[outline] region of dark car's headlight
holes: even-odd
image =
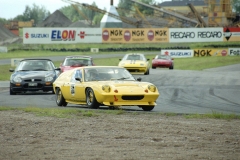
[[[51,76],[47,76],[49,77],[45,77],[45,82],[48,82],[53,81],[54,78]]]
[[[22,79],[21,78],[16,76],[16,77],[13,78],[13,81],[17,83],[21,83],[22,81]]]

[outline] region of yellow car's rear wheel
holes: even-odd
[[[89,108],[91,108],[95,109],[99,108],[100,105],[97,101],[95,97],[94,92],[91,88],[88,88],[86,91],[86,103]]]

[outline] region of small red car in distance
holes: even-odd
[[[155,56],[157,57],[153,58],[152,63],[152,69],[161,68],[166,68],[173,69],[174,67],[174,63],[173,61],[174,59],[167,55],[157,55]]]
[[[88,56],[74,55],[72,56],[66,56],[62,63],[60,65],[61,72],[62,72],[73,69],[77,67],[88,66],[94,66],[95,64],[94,65],[92,57]]]

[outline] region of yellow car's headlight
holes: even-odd
[[[111,87],[108,85],[103,85],[102,88],[103,91],[109,93],[111,91]]]
[[[125,64],[126,63],[121,63],[120,66],[124,66]]]
[[[142,63],[141,62],[140,66],[144,66],[146,64]]]
[[[148,85],[148,89],[152,92],[156,92],[157,89],[155,85]]]

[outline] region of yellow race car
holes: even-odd
[[[141,108],[145,111],[151,111],[155,107],[157,98],[159,97],[159,93],[157,88],[154,84],[147,82],[141,82],[140,78],[136,80],[125,68],[116,66],[83,66],[85,67],[80,67],[64,72],[57,78],[53,84],[53,88],[56,96],[56,102],[58,106],[65,106],[69,103],[73,104],[86,105],[90,108],[95,108],[96,110],[100,106],[118,107],[123,106],[137,106]]]
[[[135,53],[130,53],[132,54],[127,54],[121,59],[119,59],[120,61],[118,65],[119,66],[126,68],[131,74],[137,74],[142,73],[146,75],[149,75],[150,66],[149,59],[145,59],[147,58],[143,55],[145,54]]]

